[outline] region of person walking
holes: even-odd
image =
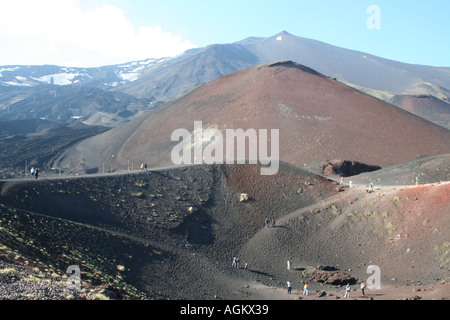
[[[38,167],[37,169],[36,167],[35,174],[35,179],[38,179],[39,171]]]
[[[345,292],[344,297],[347,297],[348,299],[350,292],[350,285],[349,282],[346,286],[346,288]]]
[[[364,282],[362,282],[361,285],[361,292],[364,297],[365,293],[364,291],[366,287]]]
[[[35,171],[34,167],[32,167],[30,171],[30,179],[32,179],[34,177]]]
[[[290,270],[291,268],[291,263],[289,259],[287,262],[287,269]]]
[[[288,289],[288,294],[291,294],[292,288],[291,282],[288,281],[287,283]]]
[[[308,288],[309,286],[307,282],[304,284],[303,292],[303,296],[304,295],[308,296]]]

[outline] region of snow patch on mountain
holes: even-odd
[[[62,85],[66,85],[73,84],[74,82],[74,78],[79,76],[82,74],[78,73],[61,73],[57,74],[51,74],[43,76],[39,78],[36,78],[32,77],[32,79],[49,84]]]
[[[145,70],[157,64],[173,59],[170,57],[156,59],[152,58],[138,61],[134,61],[116,65],[105,66],[94,68],[80,68],[52,66],[8,66],[0,67],[0,85],[7,86],[34,86],[42,84],[46,84],[62,86],[77,84],[82,85],[88,82],[90,86],[94,80],[106,87],[114,87],[131,82],[136,81]]]
[[[9,86],[28,87],[31,87],[32,85],[28,83],[23,82],[7,81],[6,82],[2,82],[2,84]]]

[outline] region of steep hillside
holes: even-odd
[[[145,161],[151,167],[172,165],[171,151],[179,142],[170,140],[175,129],[187,129],[193,136],[194,122],[202,121],[202,132],[209,128],[219,129],[226,141],[226,130],[253,130],[266,129],[269,138],[272,129],[279,130],[279,150],[280,160],[298,167],[325,159],[346,159],[383,167],[411,160],[424,155],[447,153],[450,148],[449,131],[375,98],[355,90],[304,66],[291,62],[281,62],[258,66],[234,73],[203,85],[131,122],[106,133],[84,141],[68,151],[56,161],[55,165],[74,171],[98,168],[102,164],[124,170],[129,163],[139,164]],[[224,156],[236,161],[236,155],[231,155],[233,149],[226,150],[224,142],[223,147]],[[193,155],[190,164],[194,161]]]
[[[192,49],[179,56],[172,59],[167,63],[157,65],[144,71],[137,80],[113,89],[136,97],[148,99],[155,105],[159,105],[172,99],[176,98],[189,91],[197,86],[233,72],[247,68],[258,64],[258,59],[250,52],[245,47],[232,44],[217,44],[198,49]]]
[[[411,92],[425,83],[431,83],[445,88],[449,88],[448,68],[441,68],[417,65],[413,65],[386,59],[365,53],[338,47],[314,40],[295,36],[284,31],[276,35],[266,38],[251,38],[238,42],[245,47],[259,58],[260,63],[285,60],[292,60],[305,65],[325,75],[336,78],[340,81],[356,85],[373,90],[380,90],[395,93]]]

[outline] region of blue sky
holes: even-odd
[[[341,1],[267,0],[158,0],[0,0],[0,65],[15,64],[54,64],[76,66],[88,66],[103,65],[178,54],[187,49],[217,43],[229,43],[241,40],[249,36],[268,37],[285,30],[297,36],[313,39],[349,49],[357,50],[402,62],[450,67],[450,41],[447,35],[450,30],[450,0],[417,1],[413,0],[345,0]],[[379,9],[379,29],[369,29],[366,22],[375,14],[366,10],[373,4]]]

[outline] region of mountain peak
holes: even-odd
[[[260,65],[258,68],[265,67],[277,67],[279,66],[291,68],[296,68],[304,72],[306,72],[310,74],[317,75],[321,76],[321,74],[315,70],[303,65],[290,60],[286,60],[288,61],[278,61],[270,63]]]
[[[288,32],[284,30],[274,36],[275,39],[279,41],[282,41],[284,38],[289,37],[293,37],[293,35]]]

